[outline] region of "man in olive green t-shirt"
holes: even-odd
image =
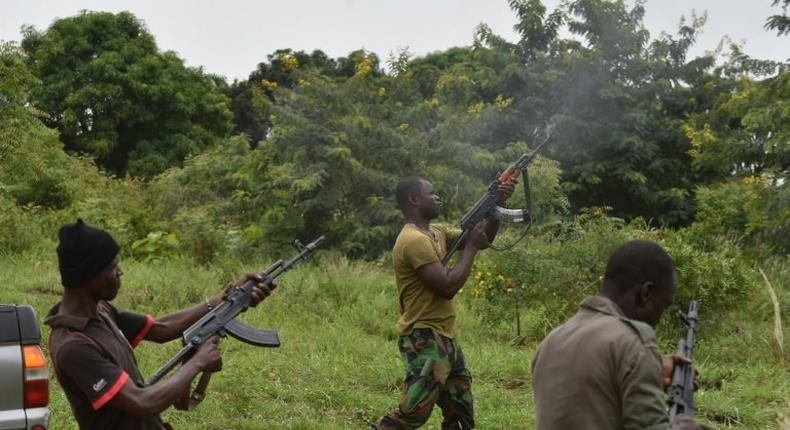
[[[499,229],[496,220],[485,220],[475,227],[462,244],[463,250],[459,261],[452,270],[447,270],[441,262],[449,245],[460,235],[461,231],[429,224],[439,215],[441,203],[430,182],[418,177],[408,177],[401,180],[396,191],[397,202],[404,215],[406,222],[397,239],[392,252],[396,282],[399,293],[401,316],[396,326],[400,336],[398,344],[406,370],[399,406],[380,419],[373,427],[380,430],[403,430],[419,428],[428,420],[435,404],[441,407],[444,419],[442,429],[470,429],[474,427],[474,420],[470,373],[466,366],[463,354],[455,338],[457,334],[455,306],[452,299],[463,286],[469,274],[477,251],[487,248]],[[514,182],[505,182],[499,188],[502,202],[513,193]]]

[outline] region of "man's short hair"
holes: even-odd
[[[407,206],[408,196],[411,194],[416,194],[421,192],[423,178],[416,176],[409,176],[401,179],[397,185],[395,193],[396,197],[396,202],[399,208],[403,211]]]
[[[674,282],[675,266],[671,258],[661,246],[653,242],[642,240],[632,240],[620,245],[611,255],[608,260],[604,277],[604,288],[614,288],[615,292],[621,293],[633,286],[651,282],[659,286],[669,286]]]

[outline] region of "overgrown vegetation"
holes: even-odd
[[[574,0],[550,12],[537,0],[511,0],[520,39],[508,42],[481,24],[471,45],[415,58],[405,50],[382,61],[363,49],[341,58],[284,49],[271,53],[245,81],[230,84],[201,70],[187,68],[173,52],[161,52],[143,23],[129,13],[88,12],[58,20],[45,30],[25,29],[21,43],[0,44],[0,224],[0,271],[8,287],[2,301],[33,303],[41,318],[59,295],[53,240],[59,225],[80,218],[111,231],[121,244],[127,274],[119,305],[158,315],[200,301],[227,280],[289,251],[287,242],[327,235],[327,248],[319,265],[290,274],[274,297],[247,317],[250,322],[282,329],[284,348],[264,351],[226,341],[226,370],[212,384],[212,394],[194,415],[167,412],[179,428],[361,428],[394,404],[401,374],[394,346],[397,307],[387,255],[402,220],[393,202],[393,188],[399,177],[415,174],[429,178],[443,197],[445,222],[454,223],[498,172],[535,144],[533,132],[551,128],[551,141],[529,170],[535,221],[528,239],[507,252],[484,252],[460,297],[463,345],[473,368],[480,428],[532,428],[529,360],[540,338],[575,311],[581,298],[596,291],[606,255],[624,239],[645,238],[663,243],[678,264],[682,289],[675,306],[684,307],[692,296],[701,302],[703,318],[697,362],[703,377],[699,413],[715,428],[776,428],[788,415],[787,353],[776,330],[774,306],[786,321],[790,310],[790,117],[788,64],[749,58],[733,45],[724,56],[687,57],[706,17],[682,21],[676,34],[653,37],[644,29],[642,2]],[[145,346],[138,355],[147,375],[175,350],[173,346]],[[673,351],[679,327],[669,313],[658,333],[664,350]],[[59,429],[71,422],[63,394],[53,389],[53,420]],[[785,35],[784,15],[775,15],[767,25]],[[501,232],[500,245],[516,239],[520,231],[511,227]],[[523,208],[528,203],[517,193],[510,204]],[[765,291],[770,282],[777,304]]]
[[[164,417],[178,426],[199,429],[360,429],[397,403],[402,367],[396,353],[397,295],[389,267],[345,259],[325,250],[314,265],[304,266],[284,276],[277,292],[258,308],[248,312],[243,319],[253,325],[278,329],[284,345],[278,349],[260,349],[229,339],[222,342],[224,370],[213,378],[206,401],[192,414],[169,410]],[[702,376],[702,388],[697,394],[700,417],[717,429],[778,428],[777,412],[786,411],[785,400],[790,393],[786,356],[780,356],[773,337],[771,304],[758,276],[746,270],[739,302],[732,301],[725,309],[703,304],[696,363]],[[534,429],[534,417],[530,379],[530,360],[544,332],[576,307],[575,296],[595,290],[595,281],[574,280],[562,291],[548,292],[541,281],[528,286],[533,298],[522,303],[522,338],[515,342],[511,307],[480,306],[486,299],[472,296],[472,282],[461,293],[459,310],[462,345],[476,380],[474,389],[479,427],[485,429]],[[145,262],[123,256],[124,282],[117,306],[159,315],[203,300],[241,272],[263,268],[271,261],[222,259],[207,267],[182,258]],[[7,257],[0,261],[0,270],[7,285],[3,300],[34,304],[40,318],[59,296],[57,265],[49,248]],[[546,236],[514,251],[537,262],[557,262],[547,273],[558,271],[557,280],[565,276],[562,264],[581,260],[600,266],[599,247],[609,247],[609,239],[591,234],[586,242],[573,242],[564,248],[551,244]],[[145,375],[150,375],[177,351],[177,343],[162,345],[144,343],[136,352]],[[790,265],[786,262],[764,266],[787,311]],[[52,419],[59,429],[75,429],[63,392],[53,385]],[[668,311],[659,330],[659,339],[665,352],[674,349],[681,332]],[[441,414],[435,412],[428,428],[438,428]],[[486,252],[488,261],[509,255]]]

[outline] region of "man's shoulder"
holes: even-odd
[[[653,346],[657,345],[657,341],[655,331],[649,324],[639,321],[623,317],[619,318],[619,319],[635,336],[644,346]]]
[[[444,238],[457,236],[460,235],[461,231],[459,228],[446,224],[440,224],[431,224],[430,228],[432,229],[434,233],[443,236]]]
[[[397,237],[396,241],[401,239],[405,239],[415,237],[419,237],[422,233],[413,224],[407,223],[401,229]]]
[[[83,332],[69,328],[63,327],[58,327],[51,332],[50,339],[51,352],[55,363],[74,364],[79,363],[86,353],[96,351],[102,354],[103,348],[95,339]]]
[[[590,330],[611,339],[619,340],[623,342],[636,342],[646,345],[653,345],[657,342],[654,330],[649,324],[626,317],[613,301],[601,296],[592,296],[585,299],[582,303],[577,318],[584,320],[586,326],[591,326]]]
[[[602,336],[606,339],[613,345],[619,348],[652,347],[657,346],[656,336],[652,327],[646,323],[621,316],[617,316],[600,314],[601,324],[595,330],[596,333],[591,333],[591,336]]]
[[[429,228],[435,233],[446,234],[448,233],[450,229],[447,225],[439,223],[440,224],[431,224]]]
[[[622,316],[618,316],[603,314],[599,314],[603,324],[608,328],[607,332],[613,333],[617,333],[619,338],[630,341],[637,341],[642,343],[655,342],[655,332],[651,326],[643,322],[635,320]]]
[[[406,248],[410,246],[423,244],[430,245],[430,241],[427,235],[412,225],[407,223],[401,230],[396,239],[393,251]]]
[[[553,330],[547,337],[546,341],[565,343],[571,339],[588,344],[598,344],[602,348],[612,348],[625,351],[634,348],[642,348],[656,345],[656,339],[654,331],[648,324],[622,317],[583,309],[573,317]]]

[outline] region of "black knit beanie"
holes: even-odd
[[[64,287],[69,288],[79,287],[99,274],[114,260],[119,251],[119,246],[110,234],[103,230],[94,228],[85,224],[82,219],[78,219],[76,223],[63,225],[59,231],[59,242],[57,250],[61,280]]]

